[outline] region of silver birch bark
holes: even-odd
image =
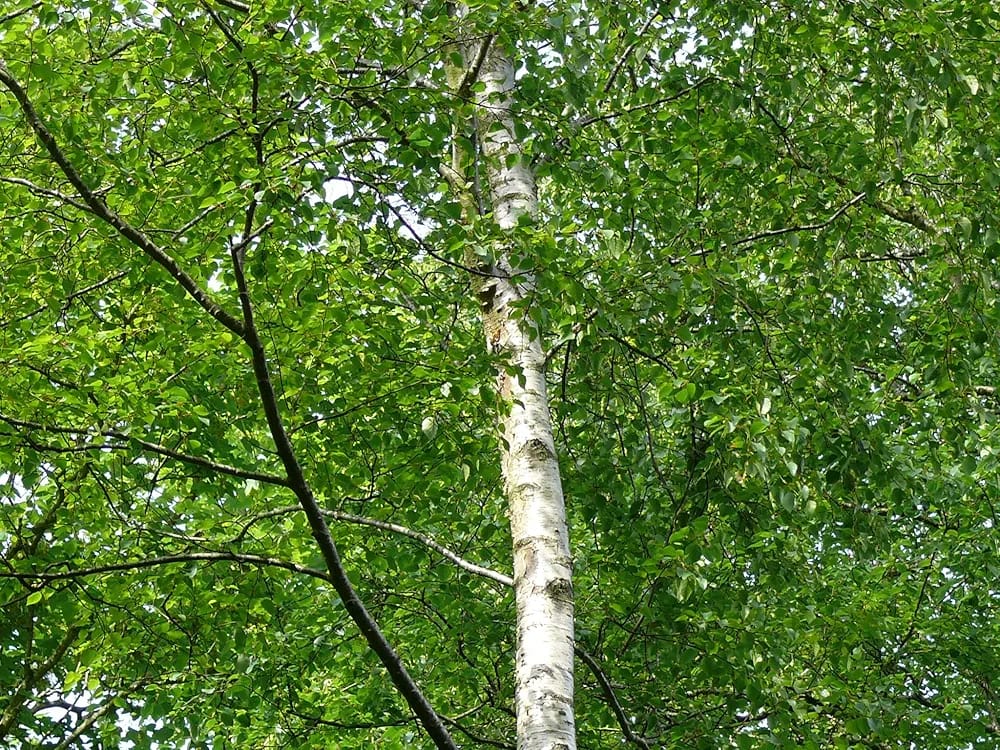
[[[535,280],[530,272],[512,267],[509,253],[494,247],[492,265],[486,268],[494,278],[485,278],[478,290],[487,348],[502,364],[498,369],[498,389],[503,405],[501,459],[512,534],[514,579],[517,612],[516,689],[518,750],[572,750],[576,747],[573,705],[573,599],[567,521],[547,397],[543,343],[538,329],[519,302],[531,296]],[[494,37],[464,49],[466,67],[459,93],[475,79],[484,86],[474,97],[475,127],[486,175],[493,218],[501,229],[510,233],[524,215],[535,217],[538,206],[536,182],[516,139],[511,106],[515,82],[513,61]],[[461,156],[452,167],[453,185],[461,185],[466,213],[474,209],[465,184]]]

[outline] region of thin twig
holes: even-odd
[[[723,250],[749,244],[765,239],[792,233],[816,231],[826,228],[833,223],[851,208],[867,198],[867,192],[861,192],[839,208],[825,220],[817,223],[801,225],[796,225],[765,231],[743,238],[722,246]]]
[[[45,583],[62,580],[69,580],[96,575],[145,569],[166,565],[195,562],[231,562],[268,567],[274,567],[320,579],[329,583],[330,577],[326,571],[307,567],[285,560],[253,554],[229,552],[190,552],[84,568],[69,569],[55,572],[36,572],[0,571],[0,578],[13,579],[26,583],[36,582]]]
[[[163,159],[157,164],[151,165],[155,167],[164,167],[171,166],[199,153],[209,146],[220,142],[241,132],[240,128],[234,127],[216,135],[184,153],[169,159]]]
[[[631,55],[653,23],[661,15],[661,11],[657,8],[647,20],[636,34],[636,38],[629,44],[620,56],[602,90],[603,95],[607,95],[613,86],[622,67],[626,61]]]
[[[286,487],[290,486],[288,480],[282,477],[265,473],[241,469],[203,457],[186,454],[134,436],[118,430],[94,430],[85,428],[51,425],[19,419],[0,412],[0,421],[20,430],[29,430],[53,434],[76,436],[92,436],[97,435],[135,444],[147,451],[183,462],[199,466],[220,473],[239,478],[256,480],[262,483]],[[84,445],[79,448],[86,450],[116,448],[112,445]],[[48,446],[53,450],[60,450],[53,446]]]
[[[466,560],[428,535],[410,528],[397,524],[334,510],[321,510],[324,516],[339,521],[372,527],[402,535],[414,540],[433,550],[467,572],[486,578],[506,587],[513,587],[513,579],[509,576]],[[294,513],[302,509],[298,506],[289,506],[271,510],[257,515],[247,521],[241,530],[229,543],[240,543],[254,524],[263,519]]]
[[[659,356],[642,349],[631,343],[624,338],[610,331],[603,331],[607,336],[632,352],[659,365],[675,376],[677,375],[676,370],[666,360]]]
[[[666,95],[652,101],[624,108],[620,110],[583,118],[573,123],[576,129],[581,129],[595,123],[615,119],[630,114],[674,102],[699,89],[706,84],[720,79],[712,74],[701,79],[679,91],[672,94]]]
[[[47,197],[56,199],[87,213],[94,213],[90,207],[72,197],[53,189],[43,187],[23,178],[7,177],[0,177],[0,182],[18,185],[28,188],[33,193]]]

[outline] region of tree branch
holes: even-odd
[[[649,102],[602,114],[589,116],[576,121],[572,124],[576,129],[581,130],[585,127],[599,122],[612,120],[626,115],[656,107],[676,101],[699,89],[708,83],[719,80],[717,76],[709,75],[672,94],[665,95]]]
[[[724,250],[755,242],[760,240],[792,233],[802,232],[817,231],[825,228],[832,224],[852,207],[864,200],[867,196],[867,192],[861,192],[839,208],[825,220],[817,223],[801,225],[795,225],[761,232],[738,240],[723,246]]]
[[[168,159],[162,159],[156,164],[151,164],[151,166],[167,167],[183,161],[188,158],[199,153],[209,146],[213,145],[241,132],[239,127],[235,127],[226,130],[202,142],[185,153],[179,155]]]
[[[620,56],[610,74],[605,84],[602,89],[602,93],[607,95],[613,87],[618,75],[626,61],[631,55],[653,23],[661,15],[661,11],[658,7],[650,16],[636,34],[636,38],[629,44]]]
[[[216,0],[218,4],[224,6],[242,13],[247,14],[250,12],[250,7],[236,0]]]
[[[495,34],[490,34],[481,40],[475,59],[467,68],[459,85],[456,90],[456,97],[461,100],[465,100],[469,97],[473,85],[477,82],[480,70],[487,57],[490,48],[495,38]]]
[[[223,326],[242,337],[244,332],[242,323],[224,309],[181,268],[177,261],[145,234],[117,215],[97,192],[91,189],[63,152],[56,141],[39,116],[25,90],[11,74],[4,61],[0,57],[0,80],[15,97],[28,123],[52,159],[58,166],[92,213],[114,228],[119,233],[165,269],[195,301]]]
[[[43,680],[62,658],[83,629],[83,625],[75,624],[67,630],[60,642],[47,659],[33,669],[28,669],[24,679],[9,697],[6,708],[0,718],[0,740],[6,736],[17,719],[21,708],[27,700],[29,694],[41,680]],[[14,577],[10,574],[0,573],[1,577]]]
[[[24,8],[9,12],[2,16],[0,16],[0,25],[41,7],[42,2],[35,2]]]
[[[574,648],[575,653],[593,673],[601,687],[603,693],[608,704],[611,708],[625,736],[626,740],[633,743],[644,750],[650,750],[649,741],[633,731],[627,716],[618,699],[609,679],[595,659],[584,649],[577,645]]]
[[[103,716],[112,711],[117,709],[115,699],[122,695],[123,691],[119,690],[113,695],[109,697],[95,709],[87,713],[77,723],[72,732],[56,745],[51,750],[69,750],[79,738]],[[142,685],[144,681],[139,681],[128,687],[128,692],[132,692]]]
[[[289,487],[288,480],[275,475],[247,470],[225,464],[206,458],[183,453],[152,442],[141,439],[117,430],[106,430],[98,431],[73,427],[50,425],[19,419],[0,413],[0,421],[18,430],[30,430],[52,434],[76,436],[102,436],[134,444],[149,452],[186,463],[203,467],[212,471],[239,478],[255,480],[267,484]],[[74,447],[80,450],[105,450],[109,448],[125,448],[125,445],[84,445]],[[34,447],[46,450],[61,451],[67,449],[54,446],[35,445]]]
[[[847,179],[810,164],[800,153],[788,133],[789,126],[783,125],[774,114],[763,102],[759,96],[755,96],[754,100],[759,108],[778,130],[789,156],[796,165],[802,169],[815,173],[826,174],[835,182],[842,187],[849,187]],[[901,209],[877,198],[872,199],[871,204],[882,213],[897,221],[908,224],[927,234],[935,236],[941,231],[929,218],[915,207]]]
[[[684,97],[691,93],[696,91],[709,82],[720,80],[715,76],[710,75],[699,80],[679,91],[672,94],[665,95],[649,102],[613,111],[578,118],[567,124],[570,132],[566,135],[557,139],[551,153],[537,155],[533,158],[532,165],[536,166],[553,161],[556,156],[562,155],[568,146],[572,137],[591,125],[601,122],[607,122],[637,112],[671,103]]]
[[[462,569],[475,575],[481,576],[507,587],[513,587],[513,578],[466,560],[423,533],[400,525],[332,510],[322,510],[322,515],[339,521],[364,525],[396,533],[412,539],[439,553]],[[609,679],[594,657],[579,645],[574,645],[575,653],[594,675],[625,736],[626,740],[645,750],[650,748],[649,741],[635,733]],[[258,514],[249,519],[238,534],[229,543],[233,544],[241,542],[253,524],[265,519],[293,513],[301,509],[297,506],[286,506]],[[464,732],[462,726],[444,719]]]
[[[514,750],[515,745],[480,736],[472,732],[456,720],[445,717],[445,721],[477,744],[500,748],[507,750]]]
[[[68,580],[95,575],[144,569],[165,565],[195,562],[232,562],[267,567],[274,567],[331,582],[330,573],[276,558],[252,554],[229,552],[193,552],[158,557],[141,560],[54,572],[0,572],[0,579],[15,579],[24,583],[35,582],[46,583],[59,580]],[[322,515],[341,521],[366,525],[406,536],[434,550],[468,572],[487,578],[508,587],[512,587],[513,581],[510,577],[467,561],[426,535],[403,526],[330,510],[321,510]],[[649,750],[648,741],[635,733],[609,679],[594,657],[579,645],[574,645],[575,653],[594,675],[627,740],[644,749]],[[230,543],[239,543],[253,524],[266,518],[293,513],[302,509],[298,506],[287,506],[259,514],[250,519],[239,533]]]
[[[675,369],[662,357],[642,349],[633,344],[622,337],[610,331],[604,331],[607,336],[635,354],[640,356],[659,365],[674,376],[677,374]]]
[[[96,709],[90,712],[80,721],[76,725],[72,732],[65,737],[59,744],[54,746],[51,750],[67,750],[74,745],[75,742],[103,716],[115,709],[116,707],[113,697],[106,701]]]
[[[329,577],[345,608],[387,671],[394,685],[416,715],[423,727],[439,750],[457,750],[457,746],[442,721],[409,673],[373,617],[361,601],[348,577],[321,509],[305,476],[282,420],[263,344],[255,325],[254,316],[241,254],[236,246],[230,249],[243,317],[243,338],[250,350],[261,403],[273,442],[286,471],[288,486],[295,494],[307,517],[311,530],[327,566]]]
[[[226,552],[191,552],[85,568],[71,569],[53,572],[0,572],[0,579],[13,579],[26,583],[33,582],[46,583],[62,580],[71,580],[96,575],[145,569],[165,565],[195,562],[232,562],[267,567],[274,567],[320,579],[326,582],[330,582],[330,576],[326,572],[280,559],[253,554]]]
[[[41,186],[25,179],[13,177],[0,177],[0,181],[25,187],[32,193],[43,196],[56,199],[77,209],[84,212],[94,214],[93,210],[87,205],[59,191]]]
[[[513,578],[466,560],[428,535],[401,525],[334,510],[321,510],[324,516],[338,521],[368,526],[395,533],[412,539],[433,550],[467,572],[486,578],[506,587],[513,586]],[[234,544],[240,543],[254,524],[264,519],[293,513],[301,510],[301,506],[287,506],[257,514],[247,521],[239,532],[229,543]]]

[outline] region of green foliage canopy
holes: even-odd
[[[457,565],[424,542],[430,537],[469,561],[506,573],[511,552],[496,458],[496,402],[465,259],[497,239],[488,221],[467,226],[440,172],[465,103],[444,80],[459,30],[445,2],[74,2],[0,7],[1,57],[85,186],[114,212],[118,226],[92,207],[42,143],[8,84],[0,94],[0,554],[0,740],[21,747],[402,747],[426,742],[329,586],[305,518],[296,510],[264,419],[247,350],[208,305],[240,318],[231,248],[245,250],[250,292],[288,430],[362,596],[432,703],[466,747],[512,746],[512,597],[504,585]],[[530,308],[549,345],[552,406],[572,527],[579,646],[577,712],[580,747],[742,748],[988,748],[998,743],[998,552],[997,301],[1000,12],[989,2],[924,3],[469,3],[462,35],[496,34],[518,53],[517,133],[539,179],[542,220],[507,237],[539,282]],[[161,249],[212,302],[196,301],[123,225]]]

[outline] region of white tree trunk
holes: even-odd
[[[511,267],[507,252],[497,252],[493,271],[501,278],[488,279],[479,290],[488,349],[508,365],[498,373],[498,389],[506,409],[502,427],[502,464],[512,532],[517,619],[516,701],[519,750],[572,750],[576,747],[573,705],[573,598],[567,524],[558,463],[549,413],[545,375],[545,354],[537,326],[515,303],[531,294],[534,277]],[[510,105],[515,76],[512,61],[493,41],[484,58],[480,50],[478,80],[486,87],[476,98],[479,141],[484,159],[494,219],[503,230],[513,229],[522,215],[537,214],[537,193],[533,175],[516,140]]]

